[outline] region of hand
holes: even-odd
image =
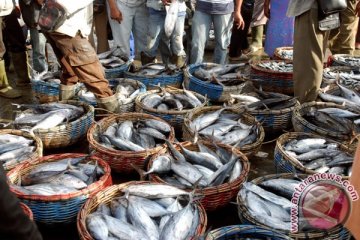
[[[171,1],[172,0],[162,0],[163,5],[167,6],[170,5]]]
[[[268,18],[270,18],[270,0],[265,0],[264,5],[264,15]]]
[[[355,10],[357,16],[360,16],[360,2],[358,2]]]
[[[115,20],[119,22],[120,25],[123,19],[121,11],[116,7],[115,8],[111,8],[110,11],[110,15],[111,19]]]
[[[39,5],[43,5],[44,1],[45,0],[36,0],[36,1]]]
[[[241,27],[241,30],[244,30],[245,26],[245,23],[241,14],[239,13],[241,12],[235,12],[234,15],[234,22],[237,29],[240,29]]]

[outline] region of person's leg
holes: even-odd
[[[107,34],[107,23],[108,21],[107,10],[105,7],[104,10],[102,12],[95,14],[94,15],[94,21],[95,31],[97,38],[97,53],[101,53],[109,50],[109,46]]]
[[[178,16],[178,17],[173,34],[171,36],[170,44],[172,52],[172,58],[173,58],[172,62],[178,66],[176,67],[182,67],[185,63],[186,54],[184,50],[183,41],[184,28],[185,20],[185,15],[181,15],[183,16]]]
[[[226,62],[227,53],[227,49],[230,43],[231,34],[231,30],[233,25],[233,18],[232,14],[227,14],[223,15],[212,15],[213,22],[214,26],[214,30],[215,38],[216,43],[214,53],[214,62],[220,64],[225,64]]]
[[[341,24],[339,28],[330,31],[329,42],[329,46],[332,54],[353,54],[355,49],[356,35],[358,23],[358,18],[355,12],[357,1],[355,0],[347,0],[348,8],[340,13],[341,20]]]
[[[33,55],[32,57],[33,61],[33,69],[39,73],[48,70],[48,65],[46,59],[46,37],[35,28],[30,28],[30,34],[32,47]]]
[[[295,18],[294,45],[294,53],[293,62],[294,72],[293,76],[294,84],[294,94],[301,103],[308,102],[316,100],[322,79],[324,51],[325,53],[324,42],[327,42],[328,32],[323,32],[318,29],[318,9],[312,9]]]
[[[203,57],[205,48],[206,40],[207,40],[210,28],[211,20],[211,15],[209,14],[204,13],[200,11],[195,11],[192,21],[192,35],[191,52],[190,63],[193,64],[198,63],[202,63],[203,61]]]
[[[149,17],[148,10],[145,3],[143,3],[143,4],[135,8],[135,13],[133,25],[133,32],[135,47],[135,59],[141,59],[140,54],[146,49],[147,41],[147,33],[149,25],[148,21]]]

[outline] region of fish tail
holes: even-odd
[[[140,181],[144,181],[147,175],[147,172],[146,172],[134,164],[132,162],[130,165],[137,171],[140,176]]]

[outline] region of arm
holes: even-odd
[[[111,19],[118,21],[120,24],[121,22],[123,18],[122,19],[122,14],[120,10],[118,8],[116,4],[116,1],[114,0],[108,0],[110,11],[110,15]]]
[[[245,28],[245,24],[241,14],[241,8],[243,0],[236,0],[235,5],[234,18],[234,22],[236,25],[237,29],[241,28],[243,30]]]
[[[264,3],[264,15],[268,18],[270,18],[270,0],[265,0]]]

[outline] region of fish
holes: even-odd
[[[146,212],[148,216],[152,218],[161,217],[165,215],[170,214],[170,212],[168,211],[162,206],[154,201],[150,200],[150,199],[134,196],[129,196],[128,199],[129,202],[134,202],[134,204],[139,205],[140,205],[142,209]]]
[[[192,129],[195,131],[199,131],[215,122],[219,117],[221,113],[226,109],[223,108],[216,111],[208,113],[201,115],[191,122],[190,127]]]
[[[121,123],[117,129],[115,136],[124,140],[130,140],[131,136],[132,136],[133,122],[131,121],[125,121]]]
[[[185,158],[189,160],[191,162],[202,165],[212,170],[216,170],[223,166],[219,158],[207,153],[192,151],[189,150],[180,145],[180,147]]]
[[[145,233],[141,231],[136,227],[131,224],[107,215],[102,215],[105,221],[107,228],[108,226],[109,233],[119,239],[129,240],[138,239],[143,240],[148,239],[148,238]]]
[[[171,131],[171,127],[169,125],[165,124],[161,121],[160,121],[153,119],[148,119],[144,121],[145,126],[155,129],[163,133],[170,133]]]
[[[360,96],[354,91],[345,87],[338,83],[337,84],[341,91],[341,93],[344,97],[352,102],[357,103],[355,104],[360,105]]]
[[[357,117],[360,115],[347,110],[336,108],[323,108],[325,109],[320,109],[317,111],[323,112],[331,116],[333,116],[345,118],[352,118]]]
[[[97,240],[104,240],[108,239],[109,230],[105,221],[102,216],[103,215],[97,214],[90,214],[86,219],[86,224],[89,231],[91,235],[92,236]]]
[[[174,30],[178,15],[179,8],[179,4],[178,0],[172,0],[170,4],[170,6],[167,6],[165,7],[166,11],[166,15],[164,25],[164,29],[165,35],[168,39],[171,36]]]
[[[108,138],[112,145],[116,146],[118,149],[126,151],[143,151],[146,150],[142,147],[132,142],[123,140],[124,139],[119,138],[115,138],[108,135],[103,135],[103,136]]]
[[[291,200],[296,187],[298,187],[301,183],[300,181],[293,179],[285,179],[279,178],[277,179],[271,179],[264,181],[258,185],[266,190],[267,190],[277,194],[280,196],[284,197],[289,200]]]
[[[278,72],[288,73],[293,72],[293,65],[292,63],[280,62],[272,61],[270,61],[266,62],[262,62],[256,65],[262,68],[267,69]]]
[[[169,185],[163,184],[142,184],[140,185],[132,185],[128,187],[124,191],[124,192],[137,196],[152,199],[164,198],[173,197],[177,197],[183,195],[189,196],[189,193],[185,191]]]

